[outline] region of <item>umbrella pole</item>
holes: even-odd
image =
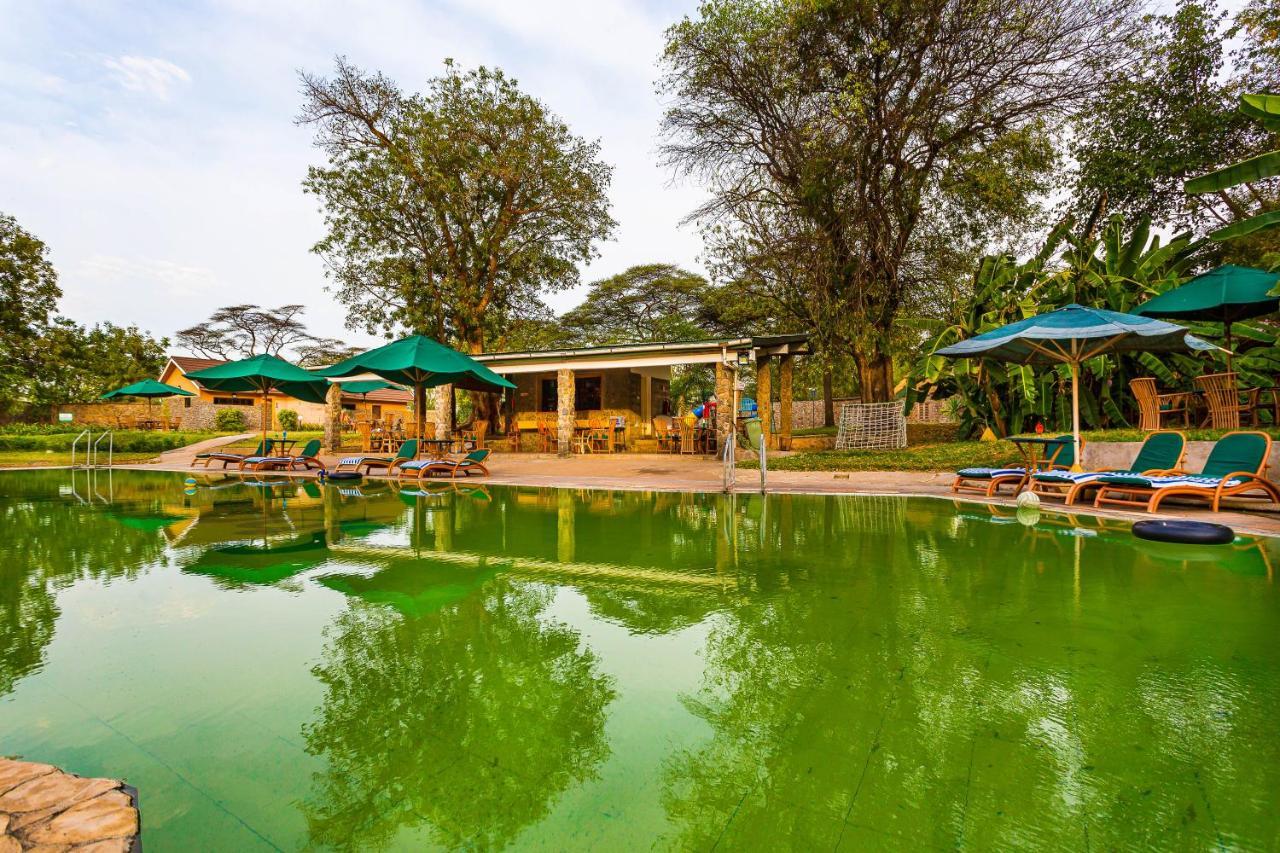
[[[1082,470],[1079,410],[1079,361],[1071,361],[1072,387],[1073,419],[1073,436],[1074,450],[1072,471]]]
[[[1233,355],[1231,330],[1232,322],[1229,320],[1224,322],[1224,341],[1227,352],[1226,358],[1227,370],[1228,373],[1233,372]]]
[[[424,427],[425,411],[424,388],[420,379],[415,382],[414,392],[415,420],[415,437],[416,441],[415,458],[420,458],[422,450],[422,442]]]

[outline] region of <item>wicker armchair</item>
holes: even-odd
[[[1164,417],[1181,417],[1183,425],[1189,425],[1190,409],[1190,394],[1184,393],[1159,394],[1155,378],[1146,377],[1132,380],[1129,384],[1139,407],[1140,415],[1140,428],[1146,431],[1156,431],[1164,429]]]
[[[1193,380],[1202,392],[1209,414],[1209,424],[1216,429],[1238,429],[1242,422],[1242,416],[1247,415],[1252,423],[1256,423],[1256,406],[1257,390],[1248,392],[1248,399],[1242,401],[1235,372],[1202,375]]]

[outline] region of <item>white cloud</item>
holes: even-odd
[[[677,224],[702,198],[696,188],[668,186],[668,174],[655,164],[656,131],[661,109],[652,89],[662,32],[684,9],[659,10],[639,0],[546,0],[546,5],[522,0],[302,0],[214,0],[197,5],[131,0],[99,5],[47,0],[12,6],[0,33],[0,206],[49,244],[64,292],[62,311],[79,322],[133,323],[167,337],[229,303],[305,304],[312,331],[363,345],[373,339],[343,327],[347,312],[324,288],[323,264],[309,249],[323,234],[322,218],[300,185],[308,165],[319,160],[308,129],[292,124],[299,105],[297,70],[327,73],[338,53],[365,68],[383,70],[407,91],[420,91],[450,56],[464,67],[499,66],[564,119],[576,134],[601,141],[603,158],[616,167],[610,195],[618,228],[614,239],[600,246],[601,257],[582,270],[583,282],[612,275],[636,262],[667,261],[697,268],[698,237]],[[547,297],[558,311],[581,300],[582,289]]]
[[[164,100],[169,98],[172,88],[177,84],[190,82],[191,78],[187,71],[172,62],[160,58],[124,55],[117,58],[105,58],[102,64],[111,72],[116,81],[126,89],[146,93]]]
[[[153,285],[164,289],[173,296],[194,296],[208,288],[217,286],[219,280],[213,270],[203,267],[186,265],[166,260],[141,257],[128,258],[108,255],[94,254],[80,262],[76,275],[87,283],[109,286],[126,286]]]

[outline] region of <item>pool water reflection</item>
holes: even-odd
[[[139,788],[147,849],[230,848],[742,848],[1273,847],[1279,840],[1280,607],[1270,539],[1200,550],[1138,542],[1120,525],[1047,514],[1037,522],[995,508],[906,498],[705,495],[437,485],[410,491],[380,482],[351,487],[207,476],[191,491],[177,474],[61,471],[0,473],[0,753],[56,763],[80,774],[122,776]]]

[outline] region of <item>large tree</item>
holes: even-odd
[[[304,103],[298,121],[312,128],[328,163],[310,169],[304,187],[320,199],[328,233],[314,248],[325,260],[339,300],[347,306],[350,325],[376,333],[410,329],[460,344],[472,352],[486,350],[486,339],[502,335],[492,321],[536,313],[539,293],[577,285],[579,265],[595,257],[594,244],[613,230],[606,195],[612,169],[600,160],[598,144],[575,136],[566,124],[499,70],[483,68],[463,72],[449,62],[422,94],[406,94],[382,74],[368,74],[339,59],[332,78],[302,74]]]
[[[671,264],[653,263],[634,266],[614,276],[593,282],[583,302],[560,317],[560,323],[581,346],[636,341],[661,341],[694,340],[708,337],[721,331],[707,300],[712,288],[705,278]]]
[[[923,224],[955,207],[980,216],[990,230],[1015,224],[1046,165],[1044,136],[1050,123],[1061,121],[1096,87],[1104,68],[1118,64],[1137,0],[917,0],[885,3],[862,0],[711,0],[668,31],[661,88],[671,104],[663,122],[665,159],[679,174],[703,179],[714,198],[696,214],[706,220],[742,221],[745,212],[767,211],[769,224],[806,237],[820,266],[805,277],[812,299],[839,330],[857,366],[863,395],[868,400],[887,400],[893,392],[892,336],[898,315],[911,301],[912,276],[907,275]]]
[[[1140,61],[1112,71],[1092,104],[1075,119],[1072,152],[1078,163],[1073,202],[1077,216],[1083,216],[1104,197],[1108,209],[1134,217],[1149,215],[1159,224],[1183,228],[1193,226],[1199,205],[1182,190],[1184,180],[1252,154],[1262,138],[1250,121],[1236,110],[1237,80],[1224,69],[1225,41],[1234,30],[1212,0],[1181,0],[1172,15],[1149,15],[1133,41]]]
[[[7,413],[32,400],[34,380],[45,361],[41,343],[49,329],[61,292],[47,246],[39,239],[21,227],[12,216],[0,214],[0,410]]]
[[[37,379],[32,391],[33,401],[42,404],[95,401],[108,391],[148,378],[156,378],[162,370],[167,358],[168,339],[157,339],[135,326],[117,326],[108,322],[85,327],[65,318],[57,318],[46,331],[40,342],[44,363],[36,375]]]

